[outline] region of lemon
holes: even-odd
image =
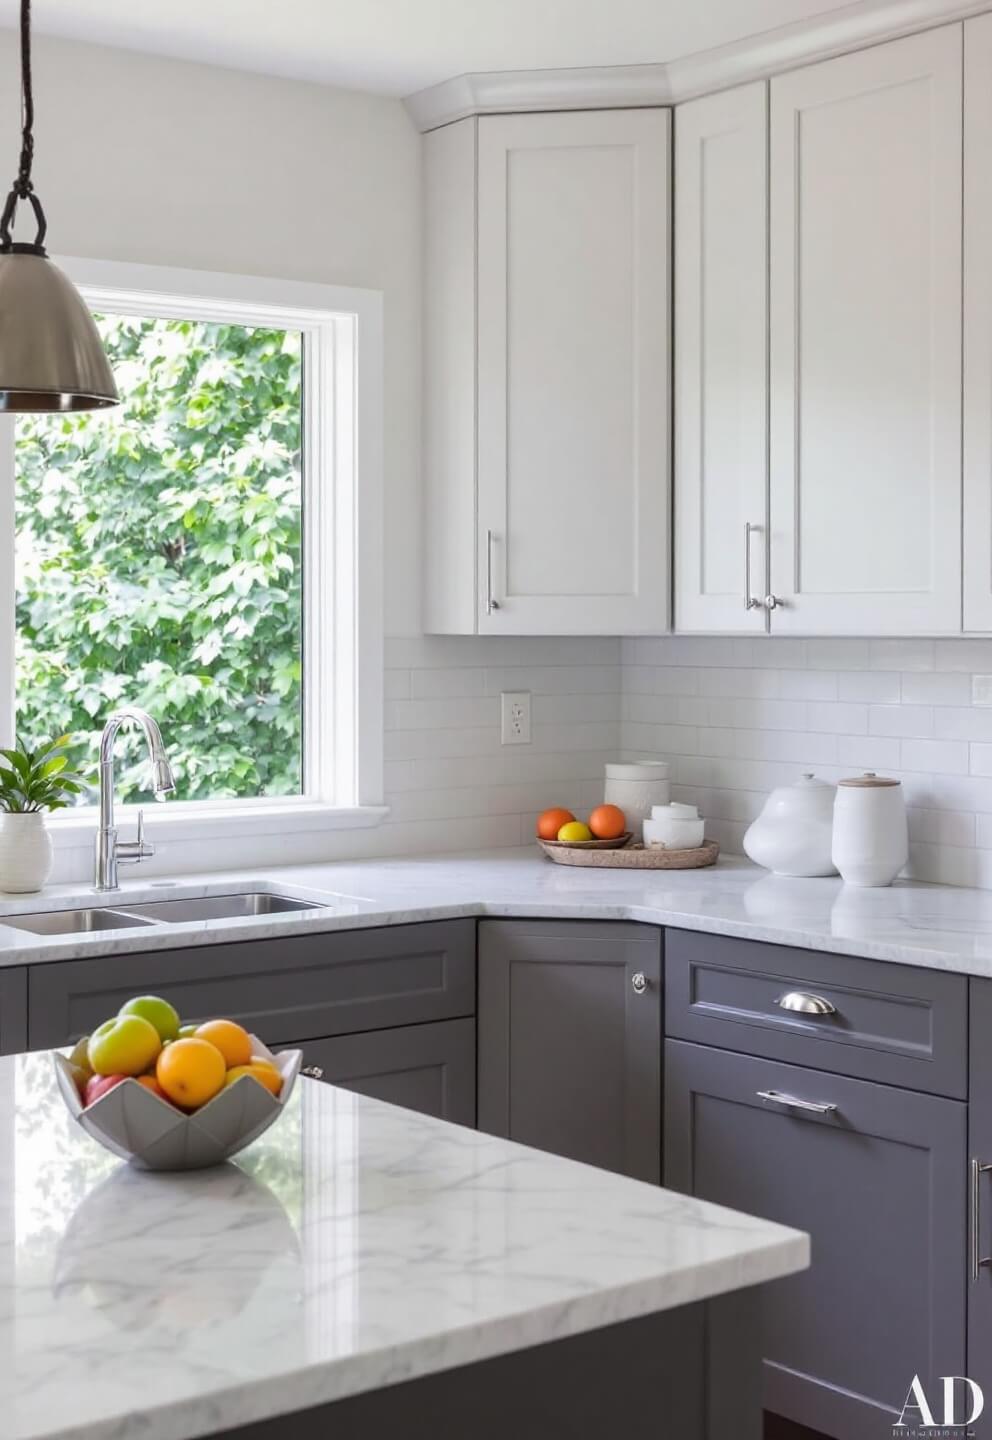
[[[565,824],[559,829],[557,837],[559,841],[571,843],[591,840],[593,836],[588,826],[582,822],[573,820]]]

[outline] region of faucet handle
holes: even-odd
[[[144,813],[143,808],[138,810],[137,825],[137,835],[135,841],[117,841],[117,858],[119,863],[138,863],[144,859],[152,857],[155,853],[154,843],[144,839]]]

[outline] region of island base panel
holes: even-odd
[[[399,1435],[405,1440],[447,1440],[466,1435],[478,1440],[611,1440],[741,1440],[762,1440],[759,1292],[752,1289],[542,1345],[224,1432],[227,1440],[321,1440],[376,1440]]]

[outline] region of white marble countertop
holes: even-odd
[[[801,1233],[306,1080],[300,1082],[281,1120],[233,1164],[188,1175],[145,1175],[114,1159],[72,1123],[56,1089],[48,1053],[0,1060],[0,1427],[4,1440],[187,1440],[799,1272],[808,1264],[808,1238]]]
[[[64,937],[37,937],[3,922],[18,913],[109,901],[82,886],[52,888],[39,897],[0,897],[0,966],[148,950],[466,916],[627,919],[992,977],[992,892],[903,881],[887,889],[855,889],[836,879],[782,879],[737,858],[722,858],[712,869],[681,872],[571,869],[554,865],[530,847],[457,855],[313,865],[183,878],[168,882],[128,881],[110,902],[115,905],[221,891],[263,889],[328,902],[328,908],[294,914],[143,928]]]

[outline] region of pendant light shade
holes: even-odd
[[[34,116],[30,56],[30,0],[21,0],[21,70],[23,121],[20,168],[0,217],[0,413],[69,412],[102,408],[120,403],[111,368],[94,322],[80,294],[62,270],[49,259],[43,245],[48,225],[31,179]],[[27,201],[34,213],[38,231],[34,243],[14,243],[10,231],[18,201]]]

